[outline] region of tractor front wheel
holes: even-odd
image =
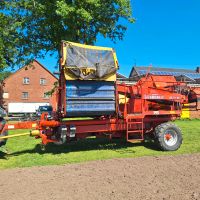
[[[161,150],[168,151],[174,151],[178,149],[181,146],[182,142],[182,134],[180,128],[175,125],[176,124],[168,123],[164,123],[159,125],[155,128],[154,136],[155,134],[155,140]]]

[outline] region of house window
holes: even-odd
[[[30,83],[30,79],[28,77],[24,77],[23,80],[23,84],[29,84]]]
[[[40,85],[46,85],[46,79],[44,78],[40,78]]]
[[[8,92],[4,92],[3,94],[3,98],[6,99],[10,98],[9,97],[9,93]]]
[[[45,99],[49,99],[50,95],[48,93],[44,93],[43,99],[44,98]]]
[[[22,92],[22,99],[28,99],[28,95],[29,96],[28,92]]]

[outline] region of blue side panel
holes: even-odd
[[[77,81],[66,81],[66,110],[67,116],[71,117],[72,116],[92,116],[111,115],[115,113],[115,87],[114,82],[98,81],[81,81],[75,80]]]

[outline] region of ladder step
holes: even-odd
[[[139,116],[143,116],[144,115],[140,112],[141,113],[128,114],[127,117]]]
[[[127,141],[130,142],[134,143],[136,142],[140,142],[144,140],[144,136],[143,133],[144,135],[143,124],[143,114],[142,116],[139,112],[137,115],[128,115],[126,119],[127,126],[126,135]],[[137,138],[134,138],[135,137]]]
[[[128,139],[127,142],[134,143],[141,142],[145,139],[140,138],[142,139]]]
[[[129,115],[125,118],[130,119],[143,119],[145,117],[142,115]]]
[[[142,133],[144,131],[140,130],[129,130],[126,132],[131,133],[136,133],[136,132],[140,133],[141,132]]]
[[[144,122],[126,122],[129,124],[142,124]]]
[[[128,130],[142,130],[142,129],[141,125],[140,127],[133,127],[133,125],[128,125]]]

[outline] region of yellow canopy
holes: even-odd
[[[73,42],[63,41],[62,48],[62,57],[61,64],[64,69],[65,75],[66,80],[77,80],[75,79],[84,80],[99,80],[112,81],[116,81],[116,72],[118,68],[118,63],[116,54],[114,49],[105,47],[94,46],[76,43]]]

